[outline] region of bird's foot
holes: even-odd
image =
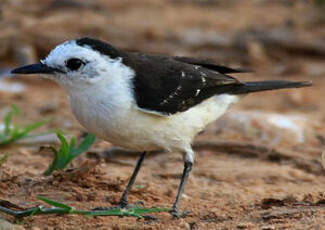
[[[187,211],[180,211],[176,208],[171,208],[173,209],[168,212],[172,215],[173,218],[178,218],[176,219],[183,218],[184,218],[191,212]]]

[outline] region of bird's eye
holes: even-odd
[[[77,58],[70,58],[72,59],[68,59],[66,62],[67,69],[68,67],[71,70],[76,70],[80,68],[84,63],[83,61]]]

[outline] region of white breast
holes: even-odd
[[[69,100],[74,114],[80,123],[90,132],[94,133],[99,137],[117,146],[139,151],[159,149],[161,148],[172,151],[181,151],[190,147],[192,140],[198,132],[202,130],[207,124],[215,120],[226,112],[230,105],[238,101],[238,96],[228,95],[221,95],[213,97],[194,107],[184,112],[175,114],[170,116],[160,116],[144,112],[137,107],[132,96],[129,91],[121,92],[122,88],[119,88],[120,93],[114,93],[116,89],[111,86],[102,85],[86,91],[79,91],[78,93],[70,94]]]

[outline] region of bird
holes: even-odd
[[[219,65],[201,58],[177,57],[126,51],[115,47],[107,42],[89,37],[84,37],[66,41],[55,47],[46,58],[37,63],[16,68],[11,71],[12,74],[38,74],[54,81],[66,91],[72,112],[83,127],[100,138],[122,148],[142,152],[133,172],[117,206],[121,208],[128,208],[128,195],[145,158],[147,152],[159,149],[182,154],[184,163],[183,172],[175,200],[169,213],[174,217],[182,217],[187,213],[179,210],[179,203],[187,180],[194,162],[195,154],[191,145],[196,135],[203,130],[206,125],[216,120],[244,96],[250,93],[268,90],[305,87],[311,85],[310,81],[297,82],[280,80],[242,82],[228,74],[247,72],[245,69],[237,69]]]

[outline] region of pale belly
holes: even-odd
[[[181,151],[190,147],[192,141],[196,134],[202,130],[207,124],[215,120],[226,112],[230,105],[238,101],[238,96],[220,95],[211,98],[200,104],[184,112],[169,116],[160,116],[153,114],[147,113],[138,109],[135,105],[125,106],[114,106],[108,105],[99,101],[91,101],[78,98],[70,98],[70,102],[72,110],[78,121],[90,132],[116,146],[133,150],[142,151],[148,151],[158,149],[165,149],[169,151]]]

